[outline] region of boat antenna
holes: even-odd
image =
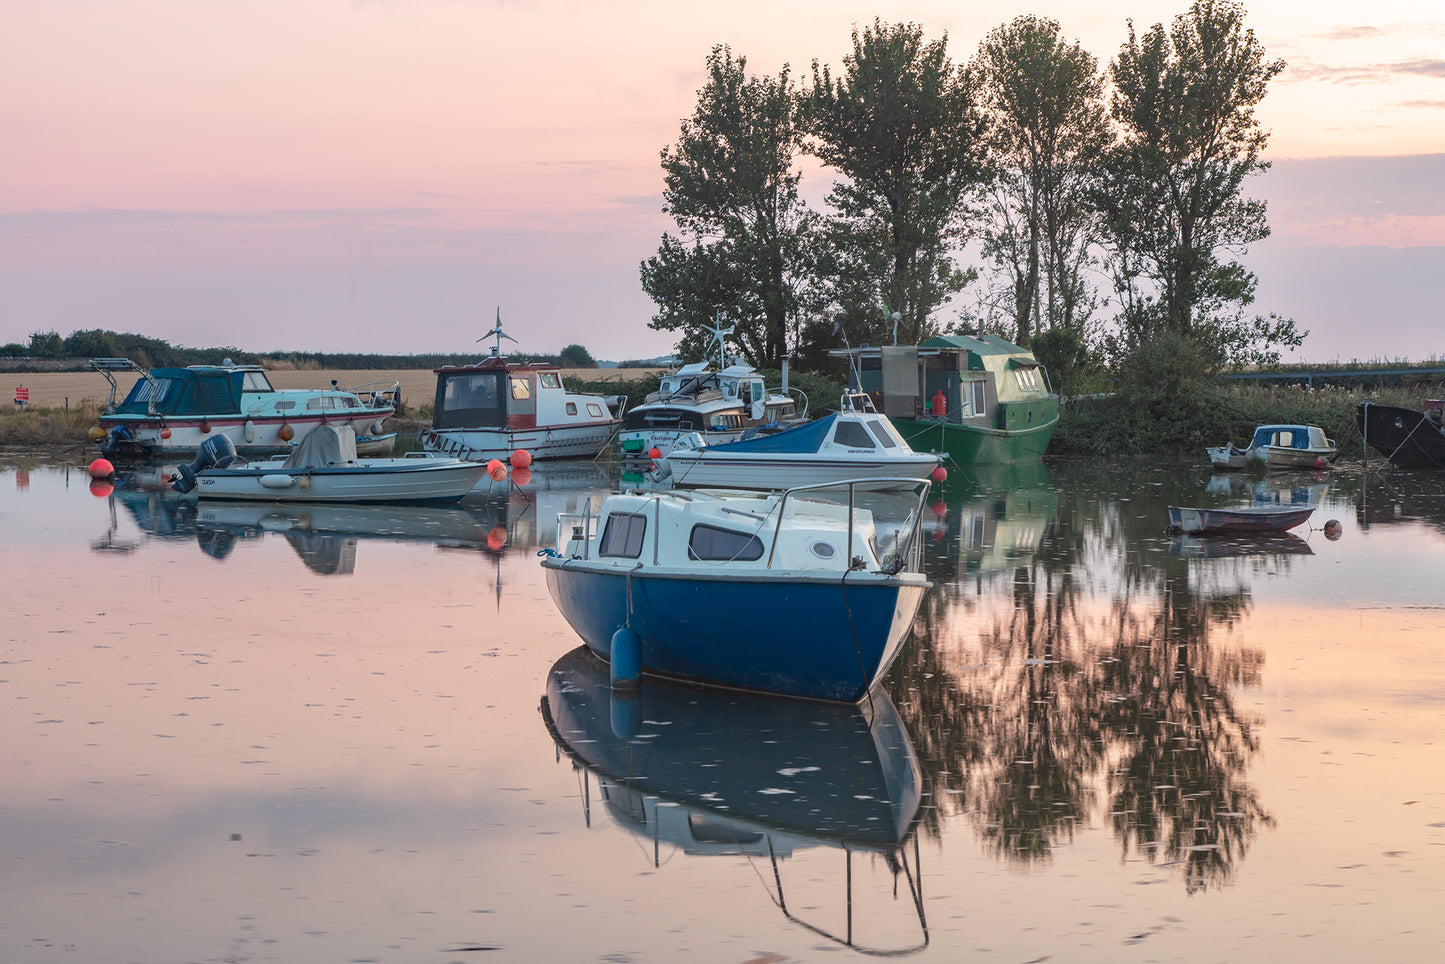
[[[496,342],[491,350],[491,355],[496,358],[499,354],[500,344],[503,338],[516,343],[516,339],[508,335],[503,332],[499,305],[497,311],[495,327],[476,340],[479,344],[489,338],[495,337]]]
[[[851,379],[850,390],[855,388],[861,391],[862,385],[857,366],[857,360],[849,342],[843,322],[844,315],[839,313],[834,316],[833,332],[841,335],[844,342],[850,370]]]

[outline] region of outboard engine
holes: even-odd
[[[172,489],[183,494],[191,492],[196,486],[198,472],[211,468],[226,469],[238,460],[238,455],[233,441],[224,434],[211,436],[198,448],[196,460],[190,465],[178,466],[179,475],[172,483]]]

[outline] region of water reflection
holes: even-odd
[[[554,542],[557,513],[573,510],[596,489],[609,483],[607,468],[590,462],[549,471],[529,471],[503,483],[486,482],[460,502],[440,505],[253,502],[183,498],[168,487],[166,468],[148,467],[119,476],[109,494],[110,526],[105,535],[91,543],[96,551],[132,551],[144,543],[119,536],[118,506],[147,537],[162,540],[194,540],[201,552],[217,561],[226,559],[241,545],[275,535],[287,541],[308,570],[324,575],[353,575],[359,542],[371,540],[432,543],[439,548],[504,553],[509,546],[528,547]]]
[[[896,665],[890,683],[906,725],[916,735],[936,807],[925,816],[925,832],[940,833],[943,820],[963,815],[972,821],[985,848],[1000,859],[1025,864],[1046,863],[1080,825],[1102,823],[1112,830],[1124,857],[1138,854],[1157,865],[1177,867],[1189,892],[1227,882],[1257,831],[1273,822],[1246,776],[1259,746],[1259,721],[1239,704],[1236,693],[1259,685],[1264,653],[1223,639],[1251,605],[1251,583],[1260,573],[1284,570],[1299,546],[1289,541],[1245,551],[1162,552],[1158,509],[1189,484],[1176,473],[1153,476],[1148,468],[1118,468],[1114,485],[1126,491],[1153,493],[1143,506],[1064,479],[1057,489],[1068,497],[1052,500],[1020,487],[1005,496],[978,492],[947,517],[971,528],[947,534],[943,559],[934,562],[944,573],[963,560],[987,560],[995,590],[983,597],[978,579],[947,584],[927,598],[914,645]],[[1010,537],[1008,551],[998,551],[999,532],[1011,518],[1019,531],[1039,534],[1037,543]],[[996,535],[970,557],[980,516]]]
[[[1363,530],[1378,525],[1416,524],[1445,534],[1445,474],[1438,472],[1408,471],[1393,469],[1383,473],[1369,473],[1363,481],[1357,498],[1355,516]]]
[[[607,665],[580,646],[553,664],[541,705],[542,716],[559,750],[570,758],[581,779],[584,817],[592,825],[592,780],[601,803],[616,825],[646,841],[655,867],[664,865],[664,850],[695,856],[725,856],[769,861],[769,870],[761,876],[773,901],[787,918],[855,950],[896,952],[924,947],[928,941],[917,869],[918,848],[907,849],[921,806],[920,770],[911,740],[890,698],[884,693],[858,707],[685,686],[649,678],[633,697],[613,695]],[[844,923],[820,923],[814,915],[820,896],[792,892],[783,862],[815,847],[839,851],[848,877]],[[904,934],[897,920],[885,921],[875,905],[862,906],[861,893],[872,884],[871,895],[907,907],[912,935],[906,944],[881,946],[871,930],[865,937],[854,931],[857,921]]]

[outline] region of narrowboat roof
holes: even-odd
[[[983,356],[995,355],[1016,356],[1026,356],[1031,359],[1032,355],[1029,350],[995,335],[986,333],[978,335],[964,335],[958,334],[937,336],[921,343],[918,347],[922,349],[965,350]]]

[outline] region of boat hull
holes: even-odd
[[[555,426],[530,429],[432,429],[422,433],[420,441],[424,450],[471,461],[485,462],[494,459],[505,461],[518,449],[525,450],[535,459],[592,458],[607,447],[618,421],[612,420],[572,426]]]
[[[827,573],[771,570],[755,575],[715,575],[652,568],[631,572],[576,559],[544,558],[549,590],[563,616],[595,654],[610,661],[613,633],[629,625],[641,638],[641,667],[644,673],[716,685],[831,701],[855,702],[863,698],[889,669],[910,629],[928,582],[918,575],[892,577],[877,573]]]
[[[205,441],[220,434],[230,438],[239,455],[251,459],[289,453],[310,432],[324,424],[353,427],[358,433],[357,450],[359,455],[389,455],[394,446],[396,433],[382,435],[377,427],[393,413],[391,409],[368,411],[352,419],[294,416],[249,417],[238,415],[202,419],[169,417],[162,421],[150,416],[101,415],[97,421],[106,434],[100,443],[100,452],[107,457],[128,461],[173,461],[194,456]],[[282,426],[288,426],[292,436],[289,440],[281,437]]]
[[[1445,432],[1420,411],[1400,407],[1362,404],[1357,411],[1357,423],[1367,443],[1393,464],[1402,468],[1439,469],[1445,468]]]
[[[1186,533],[1253,533],[1282,531],[1302,524],[1312,516],[1315,507],[1280,509],[1262,508],[1209,509],[1169,506],[1170,528]]]
[[[944,452],[955,465],[989,465],[1040,460],[1044,455],[1058,422],[1057,408],[1055,404],[1051,419],[1036,426],[1018,430],[1006,430],[934,420],[922,420],[893,417],[892,422],[910,446],[916,449]]]
[[[373,459],[360,466],[334,466],[286,469],[277,464],[253,466],[236,469],[206,469],[196,473],[196,497],[206,499],[288,502],[433,502],[456,501],[468,494],[485,473],[484,465],[458,460],[434,458]]]

